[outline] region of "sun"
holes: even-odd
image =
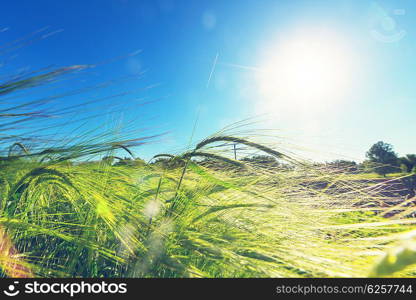
[[[338,37],[327,35],[303,34],[305,35],[295,36],[288,40],[281,41],[275,46],[265,55],[257,76],[259,90],[262,96],[273,103],[285,103],[289,105],[317,106],[326,104],[329,101],[334,101],[345,93],[351,76],[350,72],[351,62],[350,54]]]

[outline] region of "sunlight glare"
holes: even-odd
[[[303,36],[297,36],[287,41],[279,42],[277,47],[273,47],[265,57],[257,77],[260,92],[262,96],[270,101],[277,102],[284,102],[288,105],[303,105],[308,107],[320,105],[324,105],[330,101],[334,101],[345,93],[350,77],[350,58],[348,52],[340,41],[335,36],[323,36],[305,35]]]

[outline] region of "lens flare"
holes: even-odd
[[[329,101],[334,101],[345,93],[351,77],[351,58],[349,52],[338,37],[323,34],[317,35],[306,34],[302,36],[296,36],[288,40],[283,40],[277,43],[277,46],[271,48],[264,57],[257,78],[259,90],[262,98],[268,100],[268,104],[296,106],[303,105],[309,107],[323,105]]]

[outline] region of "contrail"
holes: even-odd
[[[208,80],[206,87],[208,88],[211,80],[211,78],[215,69],[217,62],[219,54],[218,51],[214,60],[213,64]]]
[[[225,66],[226,66],[238,68],[247,70],[256,71],[261,71],[263,70],[257,67],[254,67],[242,65],[229,63],[218,63]]]
[[[64,29],[58,29],[60,30],[56,30],[49,33],[45,33],[47,34],[42,35],[42,39],[44,39],[56,34],[64,31]]]

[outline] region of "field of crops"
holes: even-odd
[[[412,199],[400,201],[393,205],[384,205],[386,197],[376,191],[380,189],[380,184],[369,181],[353,181],[340,171],[332,173],[286,157],[269,148],[243,140],[248,145],[275,155],[288,163],[278,167],[266,167],[253,163],[245,163],[213,154],[201,154],[207,145],[233,138],[217,136],[203,141],[197,148],[181,156],[170,157],[162,163],[147,164],[141,161],[130,160],[124,164],[108,158],[100,161],[80,162],[45,160],[41,162],[38,157],[12,156],[2,159],[0,176],[1,224],[3,237],[1,247],[1,264],[4,276],[89,277],[299,277],[414,276],[416,270],[411,266],[416,256],[412,243],[412,229],[416,229],[414,225]],[[325,188],[315,186],[317,182],[326,184]],[[204,160],[194,160],[198,153]]]

